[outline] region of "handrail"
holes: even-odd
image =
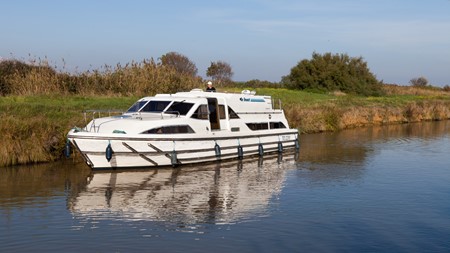
[[[111,114],[123,114],[124,112],[123,110],[115,109],[94,109],[92,110],[84,110],[83,112],[84,116],[85,124],[86,125],[85,130],[88,131],[87,128],[88,121],[87,120],[87,113],[92,113],[92,120],[93,122],[90,129],[88,130],[91,131],[93,127],[95,131],[96,127],[95,122],[96,116],[94,115],[98,114],[97,118],[98,118],[102,117],[101,113],[108,113],[108,116],[111,116]]]
[[[280,114],[282,113],[280,109],[273,109],[273,111],[265,112],[234,112],[239,115],[240,114]]]
[[[161,114],[161,119],[164,119],[164,116],[162,115],[167,114],[172,114],[172,116],[174,112],[176,115],[176,117],[180,117],[180,112],[178,111],[162,111]]]

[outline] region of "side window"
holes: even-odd
[[[192,107],[193,105],[192,103],[176,102],[175,102],[164,112],[168,113],[172,113],[174,114],[178,113],[181,115],[186,115]]]
[[[246,123],[246,124],[249,128],[250,129],[254,131],[257,130],[267,130],[268,128],[268,123]]]
[[[191,133],[195,133],[193,129],[190,126],[186,125],[176,125],[174,126],[167,126],[155,128],[143,132],[140,134],[180,134]]]
[[[191,117],[192,118],[200,119],[204,120],[208,120],[208,108],[206,104],[201,104],[196,110]]]
[[[228,111],[230,120],[231,119],[239,119],[239,117],[234,111],[231,107],[228,106]]]
[[[224,105],[220,105],[219,103],[219,113],[220,119],[224,119],[226,118],[225,115],[225,110]]]
[[[281,122],[270,122],[270,129],[274,129],[285,128],[287,127]]]

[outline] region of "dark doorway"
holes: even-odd
[[[219,112],[218,103],[216,98],[207,98],[208,102],[209,115],[209,119],[211,126],[211,130],[215,130],[220,129],[220,123]]]

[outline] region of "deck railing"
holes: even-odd
[[[83,111],[86,129],[84,130],[89,131],[91,131],[93,127],[94,128],[94,132],[98,131],[97,127],[95,124],[95,119],[100,118],[105,116],[109,116],[120,115],[124,113],[124,111],[123,110],[113,109],[104,110],[102,109],[95,109],[93,110],[87,110]],[[88,115],[92,115],[92,122],[91,129],[88,130],[87,128],[88,120]],[[89,116],[89,120],[91,120],[90,118]]]

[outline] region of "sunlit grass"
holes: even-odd
[[[93,96],[89,97],[73,96],[51,96],[43,95],[41,96],[16,96],[0,97],[0,115],[2,119],[0,125],[0,166],[49,161],[59,159],[62,154],[64,143],[68,130],[75,126],[84,126],[86,123],[83,112],[84,110],[95,109],[110,109],[112,108],[125,111],[138,97],[119,97]]]
[[[280,99],[284,105],[300,105],[304,107],[314,107],[320,105],[326,105],[349,106],[383,106],[387,105],[392,106],[403,106],[409,103],[432,100],[445,100],[450,101],[450,92],[440,91],[434,91],[430,92],[427,90],[422,91],[422,89],[407,87],[403,87],[406,91],[399,94],[393,94],[377,97],[371,97],[352,95],[337,93],[337,95],[333,93],[322,94],[298,90],[293,90],[281,88],[258,88],[254,89],[250,88],[244,88],[249,90],[253,90],[260,95],[269,95],[276,100]],[[226,88],[225,91],[230,92],[241,92],[242,88]],[[397,88],[396,91],[399,91],[403,88]]]

